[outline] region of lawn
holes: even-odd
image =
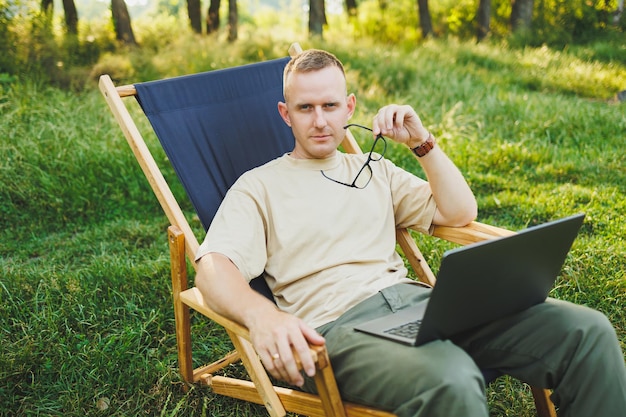
[[[185,393],[177,368],[165,217],[93,81],[80,93],[68,92],[25,79],[0,86],[0,415],[81,416],[89,415],[228,416],[266,415],[264,409],[213,395],[208,388],[194,387]],[[545,48],[508,49],[505,45],[433,40],[410,50],[362,42],[335,41],[308,45],[328,48],[345,62],[349,75],[349,87],[359,98],[353,121],[367,125],[379,106],[391,102],[411,103],[468,180],[479,200],[479,220],[515,230],[582,211],[588,216],[551,296],[594,307],[610,317],[624,349],[626,345],[626,158],[623,151],[626,134],[626,105],[614,101],[617,92],[626,89],[626,63],[595,58],[592,50],[555,51]],[[287,42],[244,41],[228,52],[202,41],[136,60],[134,71],[118,75],[120,82],[140,81],[187,72],[206,70],[286,54]],[[532,416],[532,399],[526,386],[503,377],[490,386],[487,394],[493,416]],[[200,317],[193,317],[196,364],[214,360],[231,348],[223,331]],[[146,137],[180,201],[185,195],[151,134]],[[393,145],[386,156],[409,171],[420,173],[418,165],[407,150]],[[447,245],[416,236],[434,269]],[[186,201],[182,206],[201,240],[202,231]],[[99,66],[101,71],[111,68],[116,58]],[[195,47],[209,52],[185,56]],[[147,129],[147,121],[140,119],[141,129]]]

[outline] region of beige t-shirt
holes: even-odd
[[[263,273],[280,309],[300,317],[312,327],[317,327],[334,320],[347,310],[382,289],[400,282],[410,282],[402,260],[396,251],[395,230],[399,227],[407,227],[429,234],[435,210],[435,203],[428,183],[396,166],[386,159],[370,162],[374,176],[365,189],[351,188],[334,182],[323,176],[321,170],[329,177],[350,184],[365,161],[367,154],[355,155],[336,152],[334,156],[324,160],[294,159],[287,154],[242,175],[230,189],[218,211],[197,254],[197,259],[210,252],[220,253],[228,257],[248,281]]]

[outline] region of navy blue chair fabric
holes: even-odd
[[[228,189],[242,173],[271,160],[293,149],[294,139],[292,132],[277,112],[277,102],[283,101],[282,82],[283,70],[289,58],[273,60],[226,69],[136,84],[137,99],[150,122],[205,229],[209,226]]]

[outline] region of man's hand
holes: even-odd
[[[274,377],[297,386],[303,386],[304,378],[298,369],[295,354],[299,360],[305,373],[311,377],[315,375],[315,364],[309,350],[309,343],[316,345],[323,345],[325,341],[323,337],[297,317],[275,309],[257,318],[248,324],[253,345],[268,372]]]
[[[276,378],[301,387],[305,380],[298,370],[294,353],[298,358],[306,374],[312,377],[315,373],[315,365],[309,349],[309,344],[324,345],[325,341],[315,330],[296,317],[278,310],[275,304],[251,288],[234,264],[225,256],[218,253],[208,253],[197,262],[196,286],[201,292],[208,305],[218,313],[246,326],[249,330],[252,343],[269,373]]]
[[[429,134],[428,130],[424,127],[421,120],[413,108],[408,105],[400,105],[392,104],[381,108],[373,120],[373,131],[374,135],[381,134],[392,139],[397,142],[402,143],[411,148],[418,146],[428,139]]]
[[[438,145],[425,158],[419,158],[420,163],[427,177],[436,205],[432,223],[438,225],[457,227],[466,225],[476,218],[477,212],[476,199],[460,171],[441,149]],[[381,108],[374,118],[372,131],[376,135],[381,134],[409,147],[414,148],[426,141],[430,135],[417,114],[411,106],[392,104]]]

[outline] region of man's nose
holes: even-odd
[[[317,128],[322,128],[326,126],[327,122],[324,116],[323,109],[322,111],[321,107],[317,107],[315,108],[314,119],[314,126]]]

